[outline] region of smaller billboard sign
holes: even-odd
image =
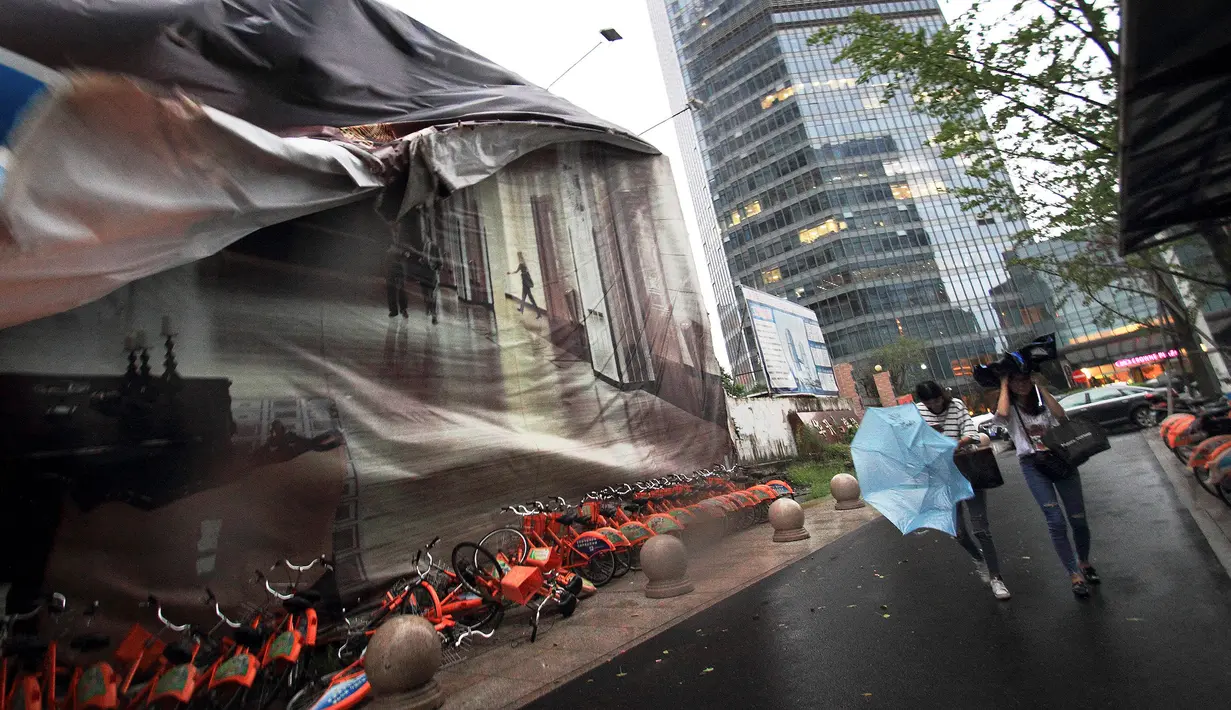
[[[768,389],[771,393],[786,394],[809,394],[823,396],[837,396],[838,390],[831,359],[816,313],[803,306],[747,287],[741,287],[756,341]]]

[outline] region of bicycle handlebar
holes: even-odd
[[[476,629],[471,629],[460,634],[454,644],[454,647],[460,647],[463,640],[470,636],[475,635],[479,636],[485,639],[489,639],[494,635],[494,631],[483,632]]]
[[[306,565],[298,565],[292,564],[289,560],[283,559],[280,564],[284,565],[291,570],[301,574],[310,570],[317,564],[320,563],[326,571],[333,569],[331,562],[323,555]],[[279,563],[275,563],[270,569],[276,569]]]
[[[176,625],[165,617],[162,611],[161,605],[158,599],[152,595],[149,595],[144,605],[150,607],[154,607],[156,611],[156,616],[165,628],[178,632],[183,632],[191,630],[191,624]]]

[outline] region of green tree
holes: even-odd
[[[868,394],[874,396],[876,392],[873,380],[877,366],[890,373],[891,382],[896,394],[900,395],[913,391],[914,385],[923,379],[932,377],[927,371],[920,368],[920,364],[926,364],[927,356],[927,343],[917,338],[903,337],[895,341],[875,350],[854,368],[855,377],[862,383]]]
[[[841,48],[837,61],[848,61],[858,67],[860,83],[884,85],[884,101],[905,101],[940,124],[931,142],[944,158],[957,159],[975,180],[954,190],[966,211],[1023,218],[1027,226],[1014,237],[1019,246],[1053,238],[1071,242],[1074,248],[1055,254],[1020,257],[1015,260],[1059,285],[1057,299],[1076,299],[1099,308],[1100,326],[1121,319],[1163,327],[1192,353],[1199,354],[1201,340],[1215,348],[1212,338],[1194,327],[1196,311],[1213,288],[1224,288],[1224,277],[1212,262],[1206,267],[1179,266],[1167,248],[1156,248],[1125,258],[1118,256],[1118,115],[1116,104],[1119,63],[1119,0],[1017,0],[1004,16],[990,17],[979,1],[945,28],[934,31],[907,28],[888,19],[858,11],[844,24],[825,28],[809,40]],[[1159,300],[1166,314],[1159,319],[1126,312],[1106,295],[1117,289]],[[1203,390],[1212,376],[1207,363],[1201,376]]]

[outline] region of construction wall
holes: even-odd
[[[731,438],[735,445],[737,461],[747,464],[794,459],[798,454],[791,415],[796,413],[819,412],[844,412],[854,416],[852,402],[842,398],[796,397],[771,397],[736,399],[727,397],[727,406]]]

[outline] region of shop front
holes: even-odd
[[[1084,388],[1113,384],[1141,384],[1159,377],[1167,370],[1180,369],[1184,352],[1170,346],[1158,332],[1149,332],[1144,334],[1096,343],[1083,344],[1066,348],[1061,351],[1070,380],[1075,387]]]

